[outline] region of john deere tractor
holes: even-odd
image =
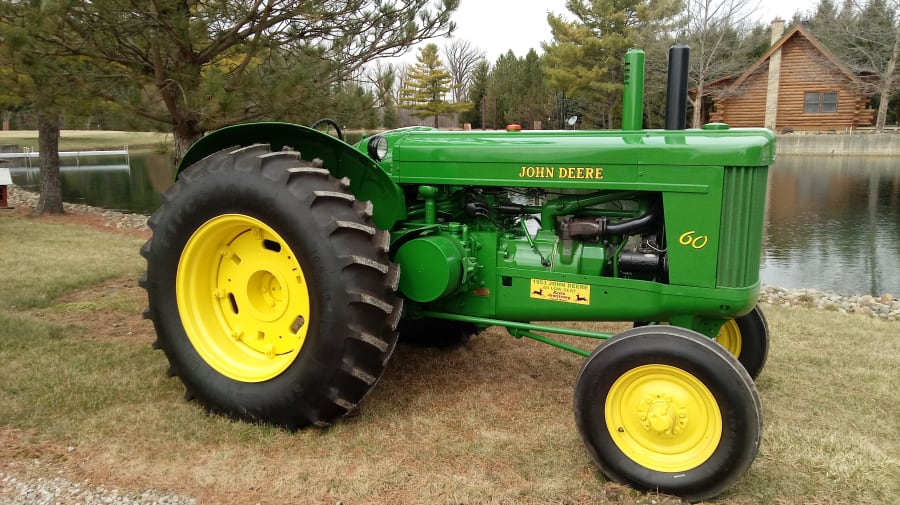
[[[768,348],[768,328],[757,303],[767,170],[774,157],[774,137],[768,130],[730,128],[724,123],[684,129],[688,48],[678,45],[671,49],[666,130],[642,130],[644,52],[628,52],[621,131],[523,131],[513,124],[502,131],[442,131],[421,126],[375,134],[354,145],[310,127],[272,122],[236,125],[212,132],[193,145],[180,164],[176,183],[163,195],[164,205],[148,220],[154,234],[141,250],[149,265],[144,280],[157,342],[188,394],[211,411],[247,421],[271,423],[290,429],[327,426],[357,407],[385,371],[401,331],[472,332],[493,326],[585,356],[574,390],[574,417],[588,453],[607,477],[642,489],[657,490],[700,501],[732,486],[751,467],[761,439],[762,411],[753,380],[763,368]],[[631,321],[634,327],[616,335],[561,327],[552,321]],[[592,352],[557,340],[555,334],[601,340]]]

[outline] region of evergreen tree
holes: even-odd
[[[514,110],[520,106],[522,88],[520,83],[524,73],[519,60],[511,50],[497,58],[488,80],[488,96],[493,99],[493,104],[486,104],[488,114],[487,123],[496,128],[502,128],[505,124],[518,122],[518,119],[513,119]]]
[[[347,82],[336,86],[332,94],[334,112],[329,115],[344,127],[358,129],[375,129],[378,125],[378,119],[375,96],[371,91],[364,88],[356,82]]]
[[[839,11],[833,0],[819,0],[815,10],[809,21],[809,29],[815,34],[826,33],[837,24]]]
[[[467,97],[469,101],[473,106],[471,109],[462,113],[460,117],[462,122],[471,124],[473,128],[487,128],[483,119],[483,106],[487,96],[488,81],[491,68],[489,63],[485,59],[481,59],[473,69]]]
[[[900,0],[868,0],[860,8],[851,0],[845,0],[831,25],[827,24],[827,18],[821,23],[814,24],[818,31],[814,32],[833,52],[853,70],[877,76],[877,80],[869,83],[876,94],[873,103],[877,105],[875,127],[877,131],[883,131],[889,117],[888,109],[898,91],[900,58]],[[820,14],[818,9],[814,19]]]
[[[612,127],[618,117],[623,87],[622,67],[626,51],[639,43],[639,34],[654,35],[670,31],[674,26],[681,5],[679,0],[569,0],[566,5],[576,20],[567,23],[559,15],[547,14],[554,41],[544,45],[545,53],[543,67],[550,88],[561,91],[568,96],[590,105],[586,112],[588,126]]]
[[[103,67],[88,75],[81,84],[97,95],[112,98],[108,93],[111,80],[132,90],[128,99],[121,102],[132,113],[166,125],[174,131],[177,159],[203,132],[240,121],[283,118],[325,109],[331,92],[368,62],[381,57],[397,55],[422,40],[453,31],[449,17],[459,0],[355,0],[351,1],[269,0],[261,2],[158,0],[149,3],[126,0],[71,0],[59,3],[68,29],[67,37],[48,37],[56,52],[80,56]],[[24,3],[5,1],[14,10]]]
[[[423,119],[429,117],[434,117],[434,127],[438,128],[440,115],[456,112],[462,112],[471,108],[472,104],[468,102],[454,103],[447,100],[447,96],[451,89],[452,77],[442,63],[438,54],[438,45],[431,43],[420,49],[417,58],[417,63],[408,71],[408,79],[402,93],[406,100],[413,105],[414,116]]]
[[[489,76],[487,95],[495,97],[499,125],[518,124],[527,129],[532,127],[535,121],[546,121],[553,105],[552,95],[547,89],[542,71],[541,57],[532,48],[524,58],[519,58],[511,51],[499,57]]]
[[[0,65],[3,69],[3,101],[9,105],[30,108],[37,117],[41,183],[39,202],[34,210],[36,214],[60,214],[64,212],[62,198],[62,183],[60,174],[59,141],[62,118],[67,111],[73,116],[92,107],[95,102],[91,97],[85,96],[77,86],[73,86],[75,77],[85,71],[84,61],[58,54],[46,39],[50,37],[63,37],[71,35],[65,24],[64,10],[54,1],[38,2],[0,2],[0,25],[2,36],[0,43]]]
[[[397,72],[396,67],[392,64],[383,65],[379,61],[370,75],[370,79],[376,90],[376,97],[378,105],[381,110],[381,126],[390,129],[395,128],[399,126],[399,118],[397,112],[394,96],[394,89],[397,79]]]

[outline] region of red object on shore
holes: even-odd
[[[8,168],[0,167],[0,209],[6,209],[10,208],[8,205],[8,186],[12,184],[12,181],[9,172]]]

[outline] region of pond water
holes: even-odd
[[[85,204],[125,212],[149,214],[161,205],[161,193],[168,188],[174,178],[174,168],[171,154],[162,154],[153,152],[131,151],[128,156],[83,156],[78,159],[61,158],[63,197],[64,202]],[[9,167],[14,184],[36,192],[40,190],[39,161],[33,158],[28,165],[24,159],[16,159],[3,166]]]
[[[778,158],[769,175],[763,257],[761,273],[763,283],[788,288],[811,288],[853,294],[900,294],[900,157],[847,157],[783,156]]]
[[[900,158],[781,156],[770,170],[761,275],[763,283],[788,288],[812,288],[849,294],[900,294]],[[63,183],[64,200],[131,212],[149,214],[161,204],[160,194],[172,182],[174,171],[170,156],[151,152],[131,152],[129,165],[122,159],[81,158],[74,168],[75,160],[64,160]],[[14,168],[12,172],[15,184],[34,190],[39,188],[37,169]]]

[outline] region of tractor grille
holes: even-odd
[[[764,221],[768,167],[725,167],[717,275],[717,285],[721,287],[745,287],[758,283]]]

